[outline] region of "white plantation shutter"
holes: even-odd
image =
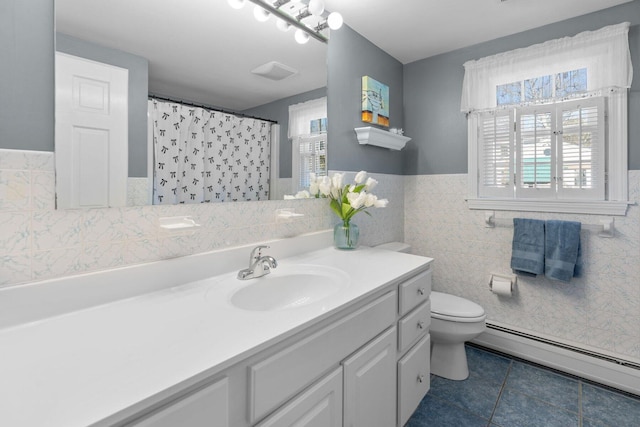
[[[522,198],[555,198],[555,174],[554,170],[555,162],[555,143],[554,139],[555,125],[555,106],[549,105],[547,106],[539,106],[518,108],[516,114],[516,150],[517,154],[516,173],[516,196]]]
[[[314,173],[318,176],[323,176],[327,175],[326,150],[327,134],[311,135],[295,137],[293,141],[294,147],[294,152],[299,154],[293,158],[293,176],[294,180],[293,184],[295,188],[293,188],[294,192],[300,190],[309,188],[309,174]]]
[[[558,150],[559,155],[558,164],[558,197],[564,199],[582,199],[605,200],[605,173],[604,98],[597,98],[566,103],[558,107],[558,142],[560,146]]]
[[[478,118],[479,128],[479,162],[480,166],[479,187],[479,197],[513,197],[513,183],[512,179],[514,172],[513,162],[514,144],[513,119],[513,111],[512,111],[489,112],[480,114]]]

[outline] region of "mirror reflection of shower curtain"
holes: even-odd
[[[154,155],[154,171],[153,204],[201,203],[233,201],[269,200],[270,138],[270,122],[181,104],[153,99],[149,101],[149,109],[152,122]]]

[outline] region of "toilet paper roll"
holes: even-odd
[[[502,296],[512,297],[512,282],[506,279],[493,277],[491,289],[493,293]]]

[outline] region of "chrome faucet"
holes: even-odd
[[[261,250],[269,247],[270,246],[261,245],[254,248],[250,254],[249,267],[238,272],[237,278],[241,280],[246,280],[261,277],[271,272],[271,268],[277,268],[277,262],[273,257],[268,255],[262,256]]]

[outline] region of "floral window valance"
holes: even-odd
[[[605,27],[599,30],[583,32],[575,36],[552,40],[536,45],[466,62],[460,111],[467,112],[497,107],[496,87],[541,76],[564,73],[570,70],[586,70],[588,91],[594,91],[610,88],[630,88],[633,74],[628,41],[629,22]]]

